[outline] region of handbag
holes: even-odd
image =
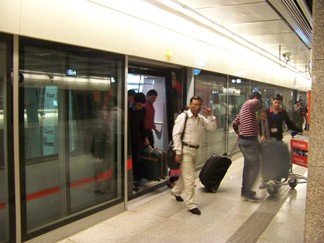
[[[171,177],[179,177],[181,175],[182,171],[182,169],[180,168],[178,169],[170,169],[169,175],[171,179]]]
[[[168,147],[167,153],[166,154],[166,158],[168,162],[168,167],[171,169],[179,169],[180,165],[180,163],[175,162],[175,158],[176,154],[175,150],[173,150],[174,147],[173,140],[170,140]]]
[[[168,163],[168,167],[171,169],[179,169],[180,167],[180,163],[176,162],[175,159],[176,153],[174,149],[174,146],[172,138],[169,143],[168,148],[166,155],[166,158]],[[184,133],[187,121],[188,116],[186,111],[184,111],[186,115],[184,126],[181,136],[181,142],[183,139]]]

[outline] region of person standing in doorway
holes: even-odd
[[[259,128],[256,114],[258,110],[260,110],[262,106],[262,95],[258,92],[252,92],[249,99],[243,105],[239,113],[236,117],[232,123],[232,127],[238,136],[239,142],[239,148],[243,155],[244,159],[243,175],[242,179],[241,196],[242,196],[248,199],[257,200],[256,196],[256,192],[252,190],[258,176],[260,168],[260,145],[258,139],[259,132]]]
[[[128,105],[130,105],[131,104],[136,93],[136,91],[132,89],[128,90]]]
[[[199,148],[204,130],[216,130],[216,117],[211,115],[212,112],[210,108],[206,107],[203,110],[207,118],[200,114],[203,102],[202,98],[198,96],[193,96],[190,100],[189,109],[177,116],[173,129],[173,133],[172,133],[174,145],[174,149],[176,152],[175,162],[181,163],[180,168],[182,169],[182,173],[172,189],[170,194],[174,195],[176,200],[180,202],[184,201],[180,194],[184,189],[186,198],[185,199],[188,209],[193,214],[200,215],[201,211],[199,210],[195,201],[195,190],[194,186],[195,176],[195,167]],[[185,125],[185,129],[182,141],[181,136]],[[184,125],[187,115],[187,123]]]
[[[145,108],[143,108],[146,101],[145,95],[142,93],[136,93],[128,109],[128,119],[130,134],[131,145],[132,161],[133,171],[134,187],[135,192],[138,190],[138,186],[141,180],[139,163],[140,161],[141,149],[143,145],[149,145],[149,143],[146,132],[144,127],[145,115]]]
[[[146,95],[146,102],[144,105],[145,111],[146,109],[145,124],[145,129],[151,146],[154,148],[154,142],[153,129],[155,133],[158,133],[158,130],[155,124],[155,120],[154,122],[155,116],[155,109],[153,105],[153,104],[156,100],[158,96],[158,94],[156,90],[152,89],[148,91]]]

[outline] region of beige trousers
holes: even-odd
[[[182,159],[181,165],[182,173],[179,178],[176,182],[175,186],[172,189],[172,194],[178,196],[180,196],[182,191],[184,190],[185,194],[185,201],[189,210],[190,210],[197,207],[194,196],[195,196],[195,190],[194,186],[195,178],[195,166],[197,158],[198,150],[198,149],[191,148],[186,146],[183,146],[183,150]]]

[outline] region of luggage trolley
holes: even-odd
[[[295,188],[298,183],[306,183],[308,178],[304,176],[297,173],[293,173],[292,167],[294,163],[295,164],[307,168],[308,162],[308,144],[309,138],[308,136],[298,135],[300,134],[293,136],[290,141],[291,153],[291,167],[288,178],[288,184],[291,188]]]
[[[263,183],[267,191],[271,196],[276,195],[280,187],[288,184],[291,188],[295,188],[298,183],[303,183],[307,182],[307,178],[302,175],[293,172],[293,163],[307,168],[308,141],[308,137],[301,135],[296,135],[292,133],[292,137],[290,141],[290,152],[287,144],[281,141],[269,140],[261,145],[261,156],[263,165],[268,176],[268,181]],[[286,179],[283,182],[282,179]]]

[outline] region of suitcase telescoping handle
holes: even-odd
[[[223,156],[225,156],[229,158],[230,160],[232,156],[236,147],[237,147],[239,140],[237,140],[234,145],[229,155],[226,154],[228,153],[224,153]]]

